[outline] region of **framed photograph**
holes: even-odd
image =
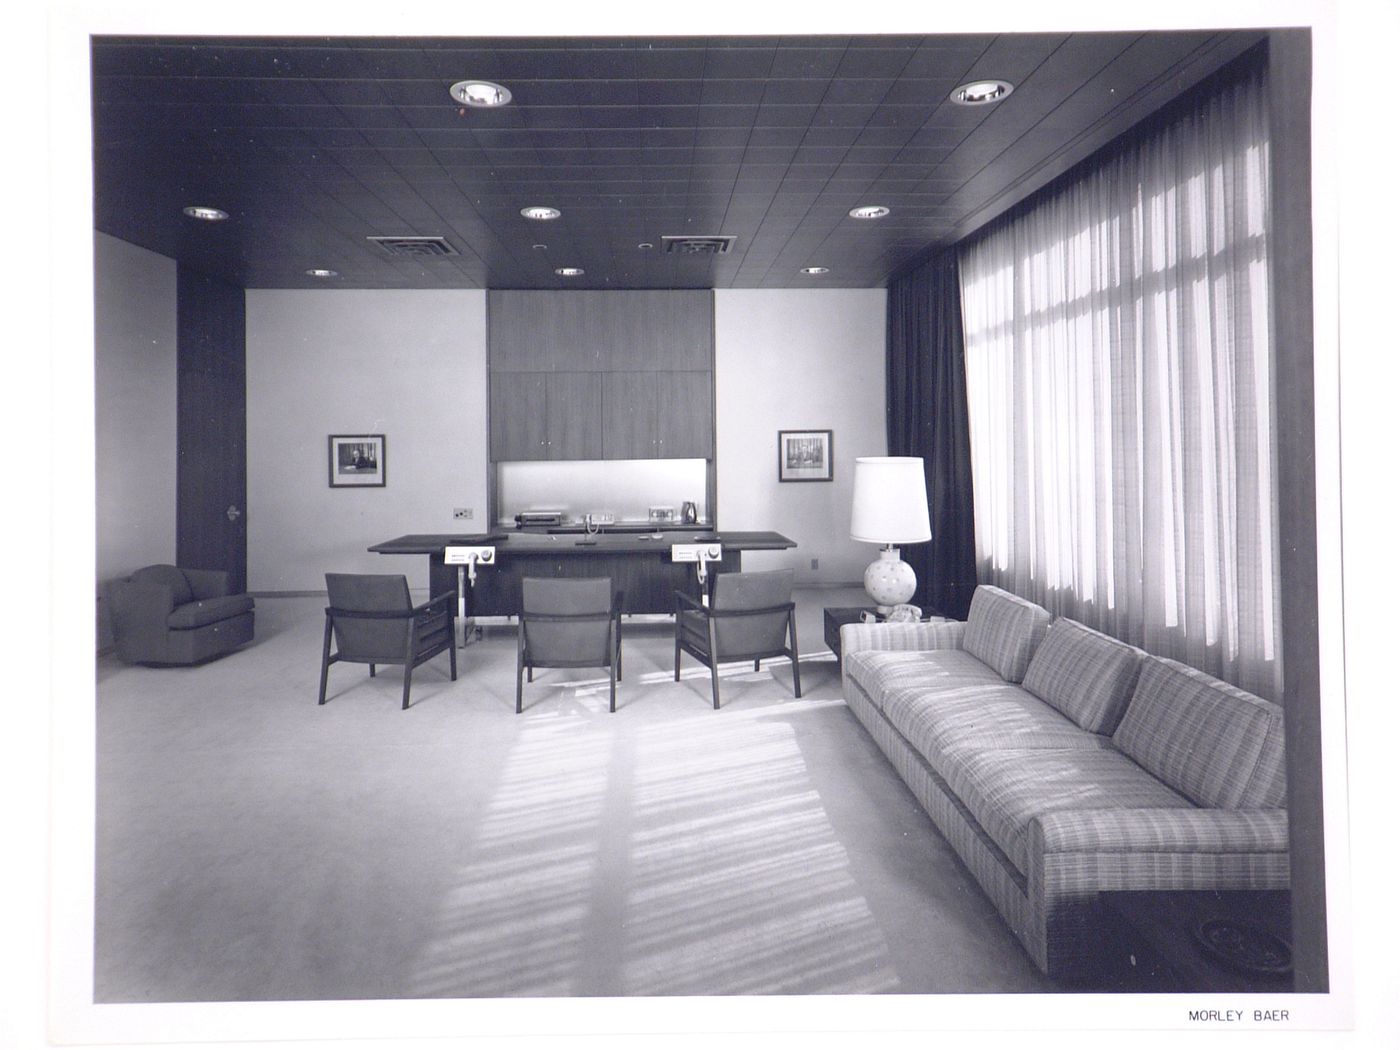
[[[779,482],[830,482],[833,478],[832,455],[832,430],[787,430],[778,432]]]
[[[329,483],[331,487],[385,487],[385,435],[329,435]]]

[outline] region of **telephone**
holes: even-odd
[[[923,616],[922,610],[917,606],[906,604],[893,606],[885,618],[885,622],[895,623],[904,622],[918,622],[922,620]]]

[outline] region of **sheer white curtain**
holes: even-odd
[[[1219,89],[1164,128],[966,246],[961,259],[979,577],[1161,655],[1171,656],[1267,697],[1280,696],[1278,569],[1268,282],[1268,123],[1262,79],[1258,75]]]

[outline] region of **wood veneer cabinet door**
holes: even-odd
[[[563,371],[595,371],[604,367],[605,305],[597,296],[605,293],[552,291],[490,291],[488,295],[489,325],[489,362],[491,371],[536,372]]]
[[[521,461],[549,459],[548,431],[549,407],[546,373],[499,372],[491,374],[490,393],[491,458],[496,461]]]
[[[657,455],[663,458],[711,458],[714,454],[712,395],[712,373],[695,371],[655,372],[657,384],[656,398],[658,429]]]
[[[713,368],[713,300],[711,291],[630,290],[596,293],[604,309],[600,339],[603,350],[603,367],[614,372],[637,371],[708,370]]]
[[[605,373],[603,390],[603,459],[641,459],[657,457],[657,422],[658,414],[656,373],[634,371]]]
[[[602,375],[596,372],[555,372],[547,374],[548,416],[545,458],[557,460],[602,459]]]

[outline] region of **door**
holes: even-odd
[[[246,589],[246,411],[244,291],[239,287],[181,266],[177,269],[177,563],[183,567],[227,571],[235,594]]]

